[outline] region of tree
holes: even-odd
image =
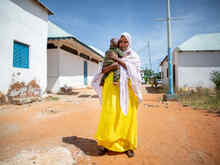
[[[144,79],[146,83],[150,81],[149,80],[152,76],[153,78],[154,72],[154,71],[150,69],[145,69],[144,72]]]

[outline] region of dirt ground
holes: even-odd
[[[58,164],[101,165],[194,165],[220,165],[220,117],[218,114],[210,113],[204,110],[193,110],[192,108],[183,106],[176,102],[161,102],[162,93],[156,93],[151,90],[146,91],[143,86],[144,101],[141,104],[138,110],[138,147],[135,151],[135,157],[129,158],[124,154],[110,153],[103,156],[97,156],[97,146],[94,137],[99,120],[101,106],[92,89],[85,89],[72,96],[56,96],[60,99],[49,99],[29,104],[19,106],[13,105],[6,105],[0,106],[0,165],[19,164],[25,165],[26,164]]]

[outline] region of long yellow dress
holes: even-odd
[[[124,152],[128,150],[132,150],[136,149],[137,145],[137,115],[138,99],[132,89],[130,79],[128,82],[129,97],[128,114],[124,115],[121,109],[120,104],[120,90],[119,86],[113,84],[113,72],[109,72],[111,73],[106,77],[102,92],[102,110],[100,115],[100,119],[95,137],[97,141],[98,145],[102,146],[112,151],[120,152]]]

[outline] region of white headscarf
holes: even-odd
[[[128,46],[130,49],[132,42],[132,38],[130,34],[126,32],[122,33],[121,36],[123,36],[128,40],[129,44],[129,46]]]
[[[131,86],[134,92],[138,99],[139,104],[142,100],[141,85],[140,66],[140,61],[139,57],[136,52],[131,49],[131,47],[132,39],[130,34],[126,32],[125,32],[120,35],[126,37],[127,41],[128,39],[129,44],[128,49],[123,52],[126,56],[120,59],[126,64],[126,66],[127,70],[120,66],[120,103],[121,109],[124,115],[127,115],[128,111],[129,98],[128,87],[128,79],[132,80],[131,81]],[[93,79],[91,84],[92,86],[98,94],[99,95],[100,103],[102,103],[102,86],[99,85],[103,75],[102,70],[103,63],[100,63],[98,70],[98,73],[96,73]]]
[[[128,40],[129,44],[128,48],[123,53],[128,56],[125,56],[125,57],[121,59],[126,65],[127,70],[120,66],[120,105],[122,110],[125,115],[127,115],[128,111],[129,96],[128,89],[128,79],[132,80],[131,81],[131,85],[132,89],[138,98],[138,100],[139,104],[142,100],[141,85],[140,65],[140,59],[136,52],[132,50],[131,46],[132,40],[132,38],[130,34],[126,32],[122,33],[121,36],[123,36]]]

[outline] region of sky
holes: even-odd
[[[41,0],[54,14],[53,16],[49,16],[49,20],[56,24],[66,31],[72,34],[81,41],[89,45],[91,45],[105,52],[109,47],[109,40],[114,37],[120,37],[121,32],[129,32],[132,37],[132,48],[137,52],[140,57],[143,68],[144,67],[150,68],[149,60],[149,56],[151,56],[152,65],[152,69],[157,72],[159,71],[159,65],[162,60],[167,54],[167,27],[165,22],[156,21],[156,19],[162,18],[166,18],[166,12],[167,0],[79,0],[61,0]],[[193,36],[194,35],[204,33],[215,33],[220,32],[220,0],[170,0],[171,6],[171,17],[180,17],[181,20],[171,22],[171,28],[172,48],[176,47]],[[150,43],[150,48],[146,47],[148,42]]]

